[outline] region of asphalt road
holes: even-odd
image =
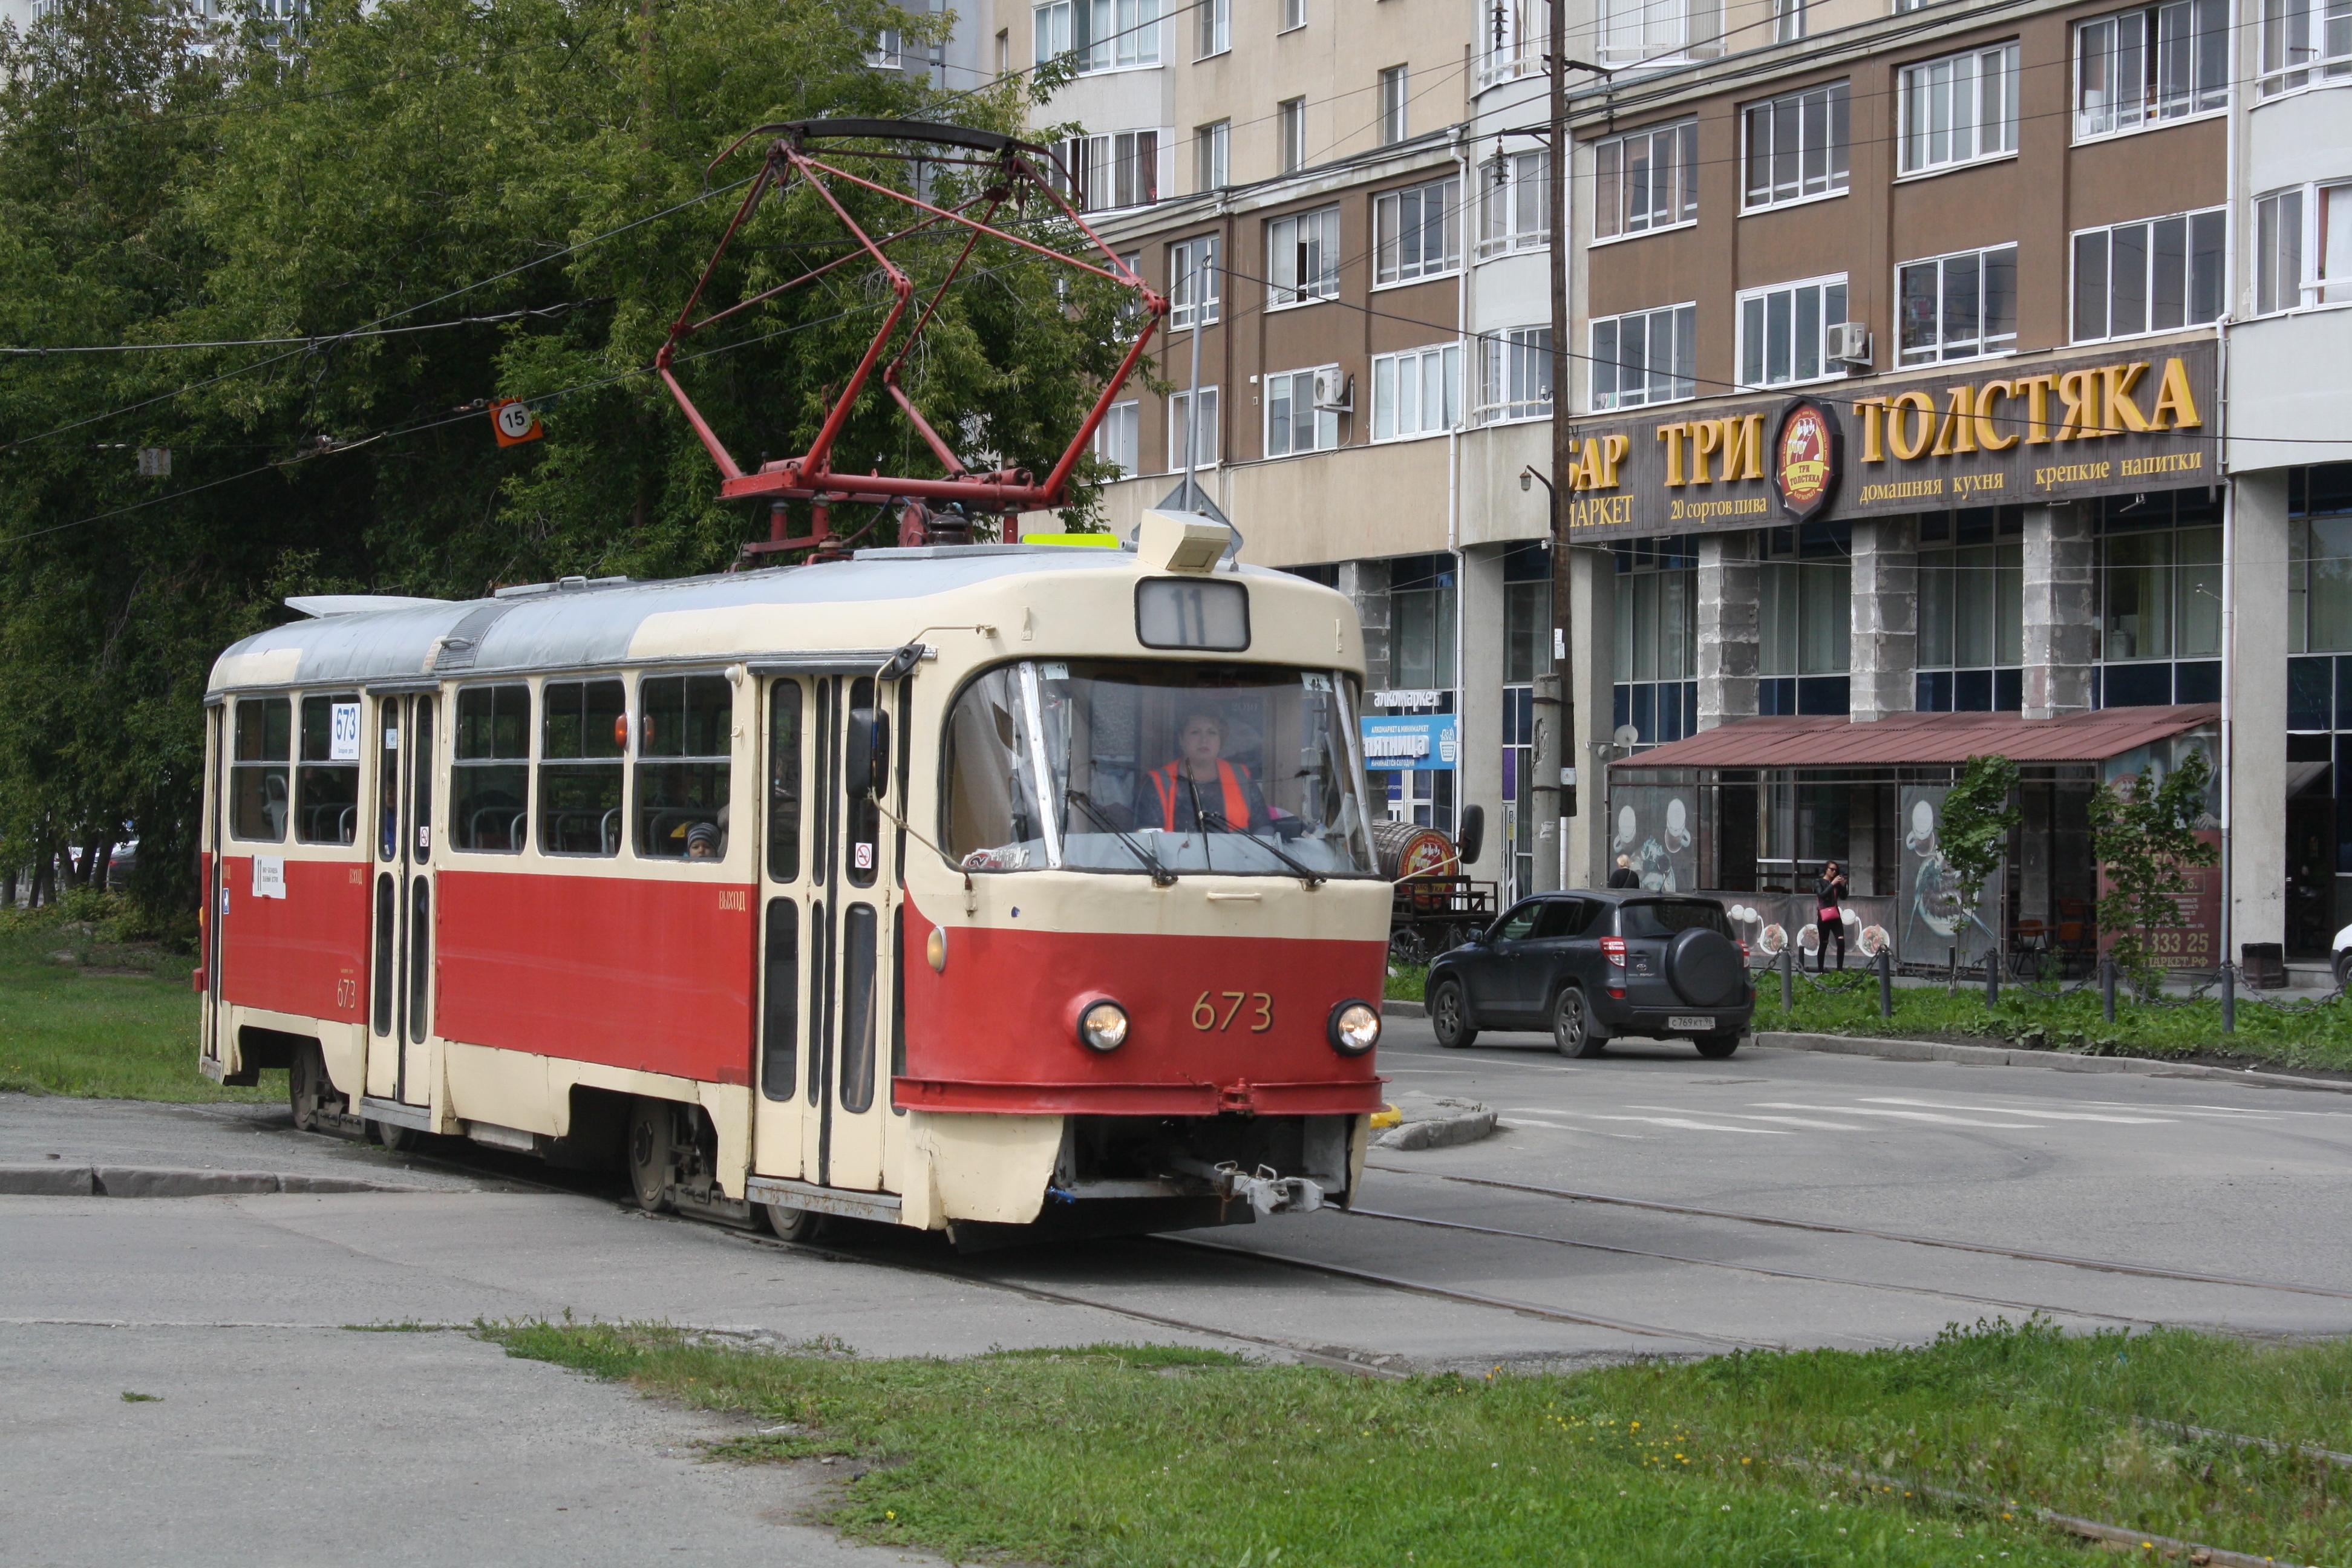
[[[1755,1049],[1706,1063],[1685,1047],[1622,1047],[1594,1061],[1564,1061],[1530,1037],[1442,1053],[1420,1023],[1395,1021],[1381,1060],[1397,1088],[1483,1099],[1503,1113],[1496,1137],[1463,1149],[1375,1153],[1359,1208],[1170,1240],[955,1257],[933,1239],[847,1226],[816,1251],[624,1209],[615,1193],[546,1184],[531,1163],[486,1152],[423,1162],[294,1131],[276,1109],[156,1107],[0,1097],[0,1164],[91,1163],[350,1177],[404,1190],[181,1199],[0,1196],[0,1558],[23,1563],[280,1562],[423,1563],[906,1561],[847,1548],[799,1521],[821,1483],[800,1471],[696,1464],[697,1444],[726,1428],[499,1352],[462,1332],[360,1333],[352,1325],[554,1315],[666,1321],[792,1342],[826,1335],[877,1356],[1150,1338],[1391,1371],[1434,1366],[1563,1366],[1639,1354],[1705,1354],[1738,1345],[1875,1345],[1925,1340],[1950,1322],[2039,1311],[2081,1330],[2174,1322],[2275,1335],[2352,1332],[2352,1096],[2245,1083],[1917,1063]]]

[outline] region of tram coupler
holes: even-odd
[[[1177,1156],[1170,1162],[1178,1171],[1207,1180],[1222,1201],[1246,1201],[1256,1216],[1262,1218],[1278,1213],[1306,1214],[1320,1209],[1325,1200],[1324,1189],[1313,1180],[1300,1176],[1281,1176],[1269,1166],[1259,1165],[1254,1173],[1244,1173],[1235,1162],[1228,1161],[1214,1164],[1189,1156]]]

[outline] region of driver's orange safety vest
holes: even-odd
[[[1218,766],[1223,802],[1220,815],[1237,831],[1249,827],[1249,807],[1245,784],[1247,771],[1220,758]],[[1175,831],[1180,776],[1183,763],[1179,760],[1154,770],[1148,775],[1153,784],[1161,811],[1160,825],[1169,831]]]

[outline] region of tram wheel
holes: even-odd
[[[662,1213],[671,1209],[669,1192],[675,1160],[673,1106],[667,1101],[641,1096],[632,1102],[625,1147],[634,1195],[639,1207],[649,1213]]]
[[[807,1242],[814,1239],[820,1231],[824,1216],[814,1211],[775,1203],[761,1205],[767,1226],[778,1239],[789,1242]]]
[[[326,1094],[331,1090],[320,1048],[315,1042],[299,1047],[289,1067],[289,1100],[294,1128],[306,1132],[317,1131]]]
[[[380,1145],[389,1152],[399,1152],[413,1148],[417,1135],[410,1129],[378,1121],[367,1124]]]

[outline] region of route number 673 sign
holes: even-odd
[[[534,411],[525,403],[517,399],[498,399],[492,401],[489,407],[497,440],[500,447],[509,447],[541,439],[545,432]]]

